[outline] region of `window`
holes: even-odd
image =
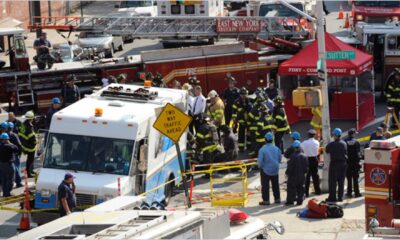
[[[300,15],[287,7],[281,4],[277,3],[278,4],[263,4],[260,6],[259,15],[260,16],[267,16],[286,17],[300,17]],[[302,11],[303,11],[303,6],[300,4],[290,4],[293,6]]]
[[[15,41],[15,52],[17,56],[25,56],[26,54],[26,50],[24,40],[23,38],[17,38]]]
[[[181,14],[181,6],[179,5],[171,5],[171,14],[175,14],[176,15]]]
[[[387,46],[388,50],[400,50],[400,36],[391,36],[387,38]]]
[[[145,7],[152,6],[152,3],[153,2],[148,0],[144,1],[130,0],[132,1],[121,1],[120,8],[124,8],[139,7]],[[153,1],[155,2],[157,1]],[[155,5],[154,3],[153,4]]]
[[[44,168],[63,169],[77,171],[84,171],[96,173],[105,173],[123,175],[128,175],[132,158],[132,154],[134,141],[119,139],[113,139],[94,137],[72,135],[52,133],[49,136],[48,148],[45,155]]]
[[[193,5],[189,5],[185,6],[185,14],[195,14],[195,6]]]
[[[400,7],[400,1],[355,1],[354,4],[358,6],[375,7]]]

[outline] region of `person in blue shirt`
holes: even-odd
[[[265,136],[266,140],[266,144],[259,150],[258,155],[258,165],[260,169],[261,180],[262,196],[262,201],[258,205],[270,205],[269,196],[269,183],[271,182],[275,203],[277,204],[281,202],[280,198],[279,181],[279,166],[281,162],[282,156],[281,150],[273,144],[274,138],[273,134],[269,131]]]

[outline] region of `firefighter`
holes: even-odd
[[[232,107],[233,109],[232,119],[234,123],[233,129],[237,129],[238,127],[238,147],[240,152],[243,152],[245,148],[247,133],[247,123],[248,113],[249,113],[251,109],[251,105],[250,101],[247,96],[248,94],[248,90],[244,87],[243,86],[240,90],[240,98],[236,100]],[[251,145],[250,141],[247,141],[248,146]]]
[[[211,120],[212,123],[217,127],[218,133],[218,137],[220,140],[220,127],[225,124],[225,120],[224,111],[225,107],[224,103],[215,90],[211,90],[208,95],[209,100],[210,98],[210,103],[208,107],[207,115]]]
[[[269,87],[265,88],[265,92],[269,99],[274,100],[279,94],[278,90],[275,86],[275,81],[276,80],[272,79],[268,81],[268,86]]]
[[[313,116],[311,120],[310,125],[315,129],[316,133],[317,139],[320,139],[322,126],[322,116],[321,107],[314,107],[310,109]]]
[[[199,122],[200,124],[197,132],[196,133],[196,145],[198,148],[203,154],[203,163],[213,163],[216,154],[218,149],[218,145],[216,144],[215,133],[215,127],[213,126],[209,123],[209,119],[203,114],[202,113],[200,117],[199,115]]]
[[[290,132],[290,128],[287,121],[287,117],[283,106],[283,102],[282,98],[278,96],[279,97],[276,97],[274,101],[275,105],[273,113],[273,117],[275,124],[276,129],[275,134],[275,145],[283,151],[283,141],[282,139],[285,133],[289,133]]]
[[[252,106],[251,110],[248,114],[248,119],[247,123],[248,127],[248,132],[250,139],[251,143],[252,143],[250,151],[248,152],[248,156],[255,157],[259,150],[265,141],[264,135],[261,135],[263,131],[263,121],[261,109],[261,104],[257,103],[256,99]],[[261,139],[260,142],[257,142],[258,139]]]
[[[301,144],[299,140],[295,140],[292,144],[293,150],[294,148],[294,153],[290,157],[290,159],[287,164],[287,168],[285,173],[287,177],[287,200],[285,204],[287,206],[293,205],[296,199],[296,205],[302,205],[304,194],[305,175],[308,169],[308,162],[306,156],[302,153]]]
[[[26,119],[20,127],[18,135],[21,141],[23,153],[27,155],[26,169],[29,178],[32,178],[34,173],[33,170],[33,164],[35,155],[36,147],[37,142],[33,124],[34,117],[35,117],[33,112],[32,111],[28,111],[24,116],[25,120]]]
[[[235,102],[240,96],[240,90],[236,87],[235,86],[236,82],[235,78],[231,77],[229,77],[228,80],[228,88],[224,90],[222,97],[225,103],[225,120],[226,124],[230,126],[230,124],[232,117],[233,110],[232,107]]]
[[[386,90],[386,94],[388,105],[389,107],[393,107],[395,115],[399,118],[400,104],[400,68],[395,68],[392,75],[389,78]]]
[[[360,193],[358,181],[359,177],[359,172],[361,168],[360,163],[360,158],[361,154],[360,149],[360,144],[355,137],[357,133],[355,129],[350,129],[348,132],[348,136],[345,140],[346,144],[347,144],[348,158],[347,164],[348,164],[347,172],[346,174],[348,186],[347,188],[347,192],[346,196],[350,198],[352,197],[353,185],[354,189],[355,197],[360,197],[361,195]]]
[[[275,127],[272,115],[270,113],[266,104],[261,104],[261,106],[259,109],[260,113],[258,123],[257,121],[258,130],[256,134],[256,137],[254,146],[256,146],[255,152],[257,154],[259,150],[265,143],[265,137],[264,137],[268,132],[272,133],[275,131]]]

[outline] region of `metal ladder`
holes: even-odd
[[[166,221],[167,215],[140,215],[140,212],[139,215],[133,219],[123,224],[119,224],[98,233],[89,238],[92,239],[125,239],[134,235],[139,234],[144,231],[150,228],[160,224]]]
[[[22,79],[18,79],[18,75],[14,75],[16,89],[17,101],[18,106],[31,106],[35,104],[34,93],[32,87],[32,82],[31,75],[29,72],[27,79],[23,77],[27,75],[23,75]]]

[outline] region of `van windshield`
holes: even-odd
[[[259,12],[259,16],[282,17],[300,17],[300,15],[294,11],[282,4],[277,3],[275,4],[261,4]],[[303,12],[303,8],[302,4],[298,3],[292,3],[291,5],[293,6]]]
[[[121,1],[120,8],[124,8],[141,7],[145,7],[152,6],[153,2],[148,0],[146,1],[140,1],[132,0],[134,1],[130,0],[132,1]]]
[[[53,133],[50,133],[48,137],[48,143],[44,163],[44,168],[62,169],[76,171],[83,171],[97,173],[104,173],[122,175],[128,175],[130,167],[132,156],[134,141],[129,140],[94,137],[73,135]]]

